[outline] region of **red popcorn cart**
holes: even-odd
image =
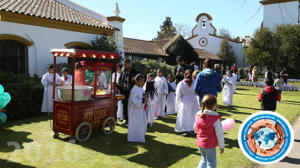
[[[59,57],[67,57],[72,60],[72,83],[59,86],[53,85],[53,124],[54,138],[58,138],[60,133],[68,135],[80,142],[88,140],[92,132],[93,131],[102,130],[106,134],[111,134],[115,128],[115,106],[116,100],[121,100],[125,96],[116,94],[116,91],[113,82],[117,80],[116,75],[114,80],[112,78],[112,73],[116,71],[119,54],[115,52],[108,52],[87,50],[67,49],[54,49],[50,51],[54,56],[54,75],[56,74],[56,59]],[[55,97],[56,89],[57,87],[57,100]],[[82,61],[75,62],[79,59],[82,59]],[[54,76],[54,82],[55,80],[56,75]]]

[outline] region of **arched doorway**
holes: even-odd
[[[28,58],[27,45],[19,41],[13,40],[1,40],[0,38],[0,70],[6,70],[11,71],[17,73],[28,73]]]

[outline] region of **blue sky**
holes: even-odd
[[[213,19],[212,23],[217,28],[217,32],[221,28],[228,29],[233,36],[239,36],[252,35],[257,28],[259,28],[263,18],[263,7],[260,8],[261,5],[258,0],[71,0],[74,2],[102,14],[106,16],[113,16],[112,12],[115,8],[115,3],[118,2],[121,13],[120,16],[126,19],[123,26],[124,32],[124,37],[137,38],[137,39],[150,40],[156,37],[159,27],[167,16],[171,16],[173,23],[186,24],[194,27],[196,23],[195,20],[198,14],[205,12],[211,15]]]

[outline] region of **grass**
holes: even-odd
[[[33,167],[72,168],[82,167],[86,168],[105,167],[127,168],[140,167],[159,167],[188,168],[197,167],[199,161],[201,157],[197,148],[195,137],[183,137],[174,133],[175,116],[169,116],[161,120],[157,120],[152,128],[148,130],[146,137],[146,144],[130,143],[127,142],[127,129],[118,126],[113,134],[105,136],[99,132],[93,132],[92,136],[87,142],[75,144],[69,143],[67,136],[61,136],[62,140],[52,139],[53,133],[51,130],[49,116],[39,116],[41,117],[30,118],[19,121],[10,122],[6,124],[6,128],[0,128],[0,168],[13,167],[29,168]],[[257,101],[257,94],[261,88],[247,87],[238,87],[237,92],[234,96],[234,106],[230,107],[222,105],[221,94],[218,98],[219,103],[218,112],[225,118],[234,118],[236,122],[234,129],[225,133],[225,154],[222,155],[218,154],[218,168],[237,168],[254,167],[255,165],[244,156],[239,148],[237,138],[238,130],[244,119],[253,113],[259,111],[260,105]],[[283,100],[278,105],[277,112],[283,115],[291,122],[300,114],[300,92],[283,92],[282,96]]]

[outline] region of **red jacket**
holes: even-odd
[[[214,124],[217,120],[221,118],[221,116],[219,115],[210,115],[204,114],[206,115],[202,118],[201,119],[200,114],[197,114],[195,117],[195,130],[197,134],[197,145],[201,148],[214,148],[219,145],[218,144],[218,143],[216,135],[214,128]]]
[[[262,90],[267,93],[271,93],[275,91],[275,87],[273,86],[267,86]],[[262,99],[262,93],[261,90],[258,96],[258,101],[261,101]],[[277,97],[277,101],[281,101],[281,97],[280,92],[278,92]]]

